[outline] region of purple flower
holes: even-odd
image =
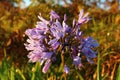
[[[26,49],[29,51],[40,51],[38,50],[45,51],[46,50],[45,46],[41,44],[41,42],[39,40],[27,39],[27,42],[29,42],[24,44]]]
[[[48,42],[49,46],[50,44],[53,49],[57,49],[60,44],[58,41],[59,40],[55,38],[55,39],[50,40],[50,41]]]
[[[84,10],[82,9],[79,14],[78,23],[79,24],[87,23],[90,19],[88,16],[89,13],[86,13],[84,16]]]
[[[79,32],[76,32],[75,38],[77,38],[80,42],[82,39],[82,31],[77,31]]]
[[[78,69],[82,66],[81,59],[79,56],[74,56],[73,59],[73,64],[74,64],[77,69],[78,67]]]
[[[88,17],[88,13],[87,12],[84,16],[84,12],[82,9],[80,12],[78,20],[76,22],[76,19],[73,20],[73,24],[71,28],[66,22],[67,18],[65,14],[64,17],[63,21],[58,21],[60,20],[60,16],[54,11],[52,10],[50,13],[50,20],[47,20],[42,17],[41,14],[37,17],[41,20],[39,22],[38,20],[36,27],[32,29],[27,29],[25,32],[25,33],[28,37],[27,42],[24,44],[26,49],[29,51],[28,58],[29,58],[29,62],[40,62],[41,65],[44,65],[42,72],[45,73],[47,72],[51,64],[56,60],[57,60],[56,56],[57,56],[59,52],[60,55],[63,51],[64,56],[63,54],[64,58],[67,52],[68,53],[70,54],[67,56],[71,56],[71,57],[76,68],[80,69],[80,68],[82,65],[81,56],[83,55],[80,56],[78,55],[83,53],[86,57],[88,62],[93,63],[92,58],[95,58],[97,53],[92,49],[96,47],[99,45],[96,40],[95,40],[91,37],[89,37],[85,39],[82,36],[82,32],[80,29],[80,25],[89,21],[91,19]],[[67,75],[70,71],[70,70],[68,66],[67,65],[64,65],[64,71]],[[65,64],[67,62],[65,61],[61,61],[65,63],[62,64]],[[61,60],[63,60],[62,58]]]
[[[56,29],[56,27],[54,27],[50,29],[52,34],[55,38],[59,40],[59,39],[64,37],[64,33],[59,29]]]
[[[64,37],[67,29],[68,27],[65,23],[64,21],[63,23],[63,27],[61,24],[57,19],[56,22],[52,23],[54,24],[52,25],[50,30],[52,34],[55,38],[59,39]]]
[[[66,65],[64,65],[64,71],[67,75],[70,71],[70,70],[68,66]]]
[[[57,20],[54,22],[53,23],[51,26],[50,30],[53,36],[57,38],[58,39],[63,38],[67,32],[70,32],[68,31],[72,28],[68,27],[69,26],[65,23],[66,19],[66,15],[64,15],[64,19],[62,23],[62,24]]]
[[[45,39],[45,35],[41,34],[45,31],[43,31],[37,28],[32,28],[34,29],[27,29],[25,32],[26,35],[30,38],[35,39],[39,39],[43,40],[44,37]]]
[[[39,53],[35,52],[31,52],[28,54],[29,62],[39,62],[41,55]]]
[[[44,59],[47,60],[45,59],[50,59],[54,53],[55,52],[42,52],[41,60],[42,58],[42,60]]]
[[[36,28],[41,32],[43,32],[45,35],[49,29],[49,28],[46,23],[41,22],[37,22]]]
[[[48,70],[52,62],[50,61],[52,60],[47,60],[42,70],[43,73],[46,73]]]
[[[66,23],[66,18],[67,20],[66,15],[64,15],[64,19],[62,23],[63,28],[63,32],[66,33],[70,33],[71,31],[71,27],[69,27]]]
[[[87,57],[91,58],[95,58],[97,53],[92,50],[93,49],[86,47],[84,47],[83,46],[82,51],[85,55]]]
[[[55,11],[51,10],[50,15],[51,20],[54,19],[59,19],[60,17],[59,16]]]
[[[88,47],[94,47],[92,48],[99,46],[98,42],[91,37],[86,38],[83,42],[83,46]]]
[[[38,17],[42,22],[48,25],[50,22],[44,19],[41,15],[41,12]]]
[[[87,57],[88,62],[92,63],[90,62],[93,62],[89,59],[91,58],[95,58],[97,53],[98,52],[93,51],[92,47],[93,48],[94,48],[98,46],[99,44],[98,45],[97,41],[96,41],[91,37],[86,38],[82,43],[81,46],[82,49],[81,50],[83,54]]]

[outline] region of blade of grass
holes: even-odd
[[[9,60],[8,62],[7,57],[6,52],[7,54],[5,47],[4,49],[4,60],[3,58],[2,63],[0,67],[0,80],[8,80],[10,75],[9,71],[10,65]]]
[[[40,68],[40,64],[37,62],[33,68],[32,71],[32,76],[31,80],[35,80],[36,78],[36,74],[37,76],[36,72],[38,68],[39,66]]]
[[[101,80],[100,71],[100,54],[98,52],[98,56],[97,69],[97,80]]]
[[[21,69],[16,69],[16,72],[19,73],[19,74],[23,80],[26,80],[25,76],[23,74],[20,70]]]
[[[77,74],[80,80],[84,80],[81,74],[77,71]]]
[[[7,53],[5,47],[4,50],[4,56],[6,59]]]
[[[117,71],[117,73],[116,80],[119,80],[120,78],[120,63]]]
[[[12,66],[10,72],[11,75],[9,76],[11,76],[10,79],[11,80],[15,80],[15,78],[14,74],[15,76],[14,71],[14,66]]]

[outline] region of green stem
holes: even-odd
[[[62,68],[64,68],[64,63],[65,65],[64,58],[64,52],[62,51],[61,55],[61,59],[62,63],[61,61]]]
[[[98,54],[98,58],[97,67],[97,80],[100,80],[100,76],[101,78],[100,73],[100,54]]]
[[[64,52],[62,50],[61,57],[61,62],[62,60],[61,65],[62,69],[64,69],[65,62],[64,57]],[[63,74],[65,80],[67,80],[67,75],[65,74]]]
[[[68,75],[64,74],[64,80],[67,80],[67,76]]]

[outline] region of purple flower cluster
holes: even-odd
[[[79,69],[82,65],[82,63],[80,55],[82,55],[86,56],[87,61],[91,63],[93,63],[92,58],[95,58],[97,53],[98,52],[93,51],[93,48],[97,47],[98,45],[97,41],[95,40],[91,37],[84,38],[82,35],[82,30],[81,32],[80,27],[83,23],[87,23],[90,19],[88,16],[88,14],[87,12],[84,16],[84,12],[85,11],[81,10],[77,21],[76,19],[73,20],[73,24],[72,26],[68,26],[66,23],[67,17],[66,19],[66,15],[64,15],[64,19],[63,19],[62,23],[58,20],[60,20],[60,16],[55,12],[52,10],[50,13],[50,19],[49,21],[45,19],[41,16],[41,13],[38,17],[40,20],[37,24],[35,28],[31,29],[27,29],[25,32],[25,33],[28,37],[27,42],[24,44],[26,48],[29,52],[28,56],[29,60],[29,62],[40,62],[41,65],[44,65],[42,72],[45,73],[47,72],[51,64],[56,60],[57,60],[56,57],[57,53],[61,51],[61,54],[63,51],[63,55],[68,50],[70,51],[68,51],[71,56],[72,61],[74,66]],[[64,62],[64,72],[68,74],[70,70],[68,66]],[[67,50],[64,49],[68,48],[67,49]]]

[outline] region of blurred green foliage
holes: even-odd
[[[118,5],[116,1],[118,0],[113,0],[113,2],[109,2],[108,4],[112,7],[108,10],[103,10],[97,7],[96,4],[98,2],[90,3],[93,5],[87,5],[85,4],[86,2],[82,0],[71,0],[71,3],[68,3],[67,0],[63,0],[66,3],[63,5],[59,5],[59,3],[61,0],[57,0],[58,4],[54,2],[56,1],[54,0],[31,0],[32,2],[29,7],[27,7],[23,9],[20,8],[20,4],[23,0],[1,0],[0,3],[0,80],[52,80],[66,80],[64,79],[71,80],[116,80],[114,79],[119,80],[120,72],[120,42],[120,12],[118,8],[115,6],[119,6]],[[83,30],[85,36],[87,36],[91,35],[96,39],[97,39],[100,45],[97,50],[100,54],[99,56],[98,54],[98,59],[95,59],[95,64],[91,65],[84,61],[84,67],[80,70],[72,69],[69,75],[64,76],[64,73],[58,71],[58,65],[51,66],[47,74],[45,74],[41,73],[41,67],[38,63],[34,64],[28,63],[27,54],[29,53],[24,49],[24,45],[23,45],[26,40],[26,35],[25,37],[24,32],[27,28],[31,28],[35,27],[37,21],[39,21],[38,16],[40,12],[44,18],[49,19],[49,13],[51,10],[55,10],[62,18],[63,20],[63,16],[66,12],[68,19],[67,23],[71,25],[72,19],[78,15],[79,14],[79,10],[82,9],[82,8],[90,13],[90,15],[92,18],[92,20],[86,24],[85,23],[81,29]],[[16,6],[15,8],[14,3],[18,4],[17,8]]]

